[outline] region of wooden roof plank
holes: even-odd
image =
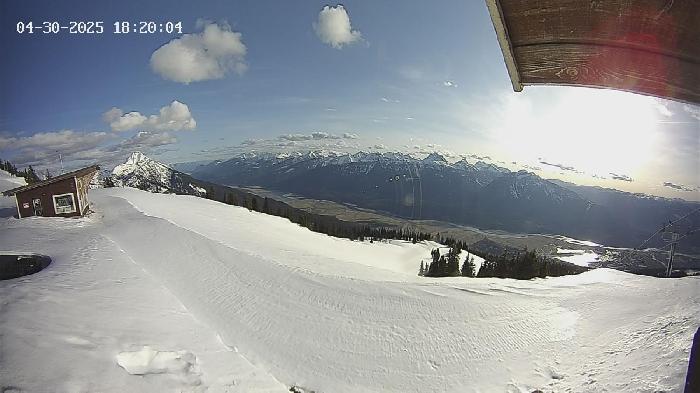
[[[93,174],[99,170],[99,165],[93,165],[88,167],[83,168],[57,176],[41,181],[35,183],[22,186],[9,190],[3,192],[3,195],[7,196],[11,196],[17,193],[44,186],[60,181],[73,177],[79,176],[83,176],[92,172]]]
[[[514,85],[550,84],[600,87],[617,89],[700,104],[700,0],[673,1],[669,0],[486,0],[506,63],[514,65],[515,70],[507,70]]]
[[[691,102],[700,102],[700,94],[697,83],[700,83],[700,67],[686,63],[678,59],[642,51],[623,48],[613,48],[582,44],[556,44],[520,47],[514,48],[520,69],[521,81],[524,85],[533,84],[554,84],[605,87]],[[695,81],[695,85],[688,85],[687,81]]]
[[[574,42],[584,41],[616,46],[627,46],[644,48],[650,51],[657,51],[678,57],[686,57],[691,61],[700,62],[700,36],[697,27],[700,23],[699,1],[693,0],[670,2],[666,0],[589,1],[571,0],[545,1],[524,1],[502,0],[502,7],[508,26],[509,38],[513,47],[541,43]]]
[[[510,77],[514,91],[518,92],[522,91],[523,86],[520,80],[518,69],[510,42],[508,38],[508,32],[502,14],[499,0],[486,0],[487,5],[497,37],[506,65],[506,67]]]

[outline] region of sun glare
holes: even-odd
[[[610,90],[579,88],[543,87],[531,87],[521,95],[510,95],[506,97],[503,113],[507,114],[495,134],[507,154],[526,160],[536,154],[541,160],[575,168],[590,175],[607,175],[612,172],[636,176],[653,155],[657,137],[657,126],[662,107],[655,98]],[[523,151],[523,146],[530,146],[530,151]]]

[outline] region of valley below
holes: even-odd
[[[512,252],[525,249],[536,250],[542,255],[593,268],[603,267],[641,274],[662,275],[666,269],[668,258],[668,250],[650,248],[641,250],[629,248],[609,247],[586,240],[571,238],[559,235],[510,233],[500,230],[484,230],[469,226],[434,220],[417,220],[398,217],[387,212],[383,212],[328,200],[318,200],[284,192],[265,189],[261,187],[241,187],[242,189],[262,197],[267,197],[282,201],[296,208],[318,214],[333,216],[345,221],[400,228],[408,228],[421,232],[438,234],[463,241],[476,249],[496,255],[506,252]],[[674,266],[689,273],[700,272],[700,255],[677,253],[674,259]]]

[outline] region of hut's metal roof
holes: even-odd
[[[611,88],[700,104],[700,0],[490,0],[486,1],[514,90],[521,91],[524,85],[554,84]]]
[[[32,189],[41,187],[73,177],[79,177],[91,173],[97,172],[99,169],[99,165],[95,165],[83,168],[54,177],[50,179],[19,187],[9,190],[3,192],[3,195],[8,196],[12,196],[18,193],[26,191]]]

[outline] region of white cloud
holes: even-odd
[[[177,139],[167,132],[155,132],[141,131],[135,135],[110,148],[111,151],[129,152],[129,151],[141,149],[145,149],[177,143]]]
[[[103,120],[108,122],[113,131],[125,131],[134,129],[138,129],[158,131],[167,131],[192,130],[196,128],[196,121],[192,116],[188,106],[178,101],[174,101],[166,106],[162,107],[157,115],[144,116],[139,112],[132,112],[124,113],[121,109],[114,107],[103,114]]]
[[[696,187],[687,186],[682,184],[678,184],[670,182],[664,182],[663,185],[665,187],[672,188],[681,191],[688,192],[692,192],[698,190],[698,188]]]
[[[630,176],[623,174],[618,174],[610,172],[609,174],[611,175],[612,179],[617,180],[629,182],[632,182],[633,180]]]
[[[148,119],[147,117],[138,112],[129,112],[127,113],[122,113],[113,120],[109,122],[110,126],[113,131],[125,131],[133,129],[139,127],[143,126]],[[122,112],[117,108],[112,108],[102,117],[104,118],[111,117],[118,112],[116,111]]]
[[[3,150],[9,147],[13,144],[16,139],[17,138],[10,137],[6,137],[0,136],[0,150]]]
[[[332,139],[330,140],[345,139],[357,139],[358,137],[356,134],[348,133],[347,132],[340,135],[333,134],[325,132],[313,132],[309,134],[287,134],[278,136],[277,139],[281,140],[292,141],[300,141],[319,140]]]
[[[177,82],[186,83],[223,78],[230,69],[241,75],[248,68],[245,59],[247,48],[243,42],[241,33],[232,31],[228,24],[220,24],[198,21],[198,27],[203,27],[203,31],[199,33],[185,34],[178,38],[174,39],[157,49],[151,56],[150,63],[152,70],[166,79]]]
[[[93,149],[113,136],[105,132],[78,132],[71,130],[62,130],[51,132],[42,132],[26,137],[0,137],[0,150],[7,150],[10,154],[12,162],[18,165],[36,164],[45,161],[58,161],[59,152],[62,156],[69,156]]]
[[[61,130],[63,131],[37,133],[29,137],[13,138],[12,147],[18,149],[48,149],[70,151],[74,150],[83,146],[95,146],[108,138],[108,134],[104,132],[97,132],[81,133],[70,130]]]
[[[322,42],[331,46],[337,49],[341,49],[345,45],[349,45],[362,39],[361,33],[357,30],[352,30],[350,19],[348,13],[342,5],[338,5],[334,7],[326,6],[319,12],[318,21],[312,25],[317,35]]]

